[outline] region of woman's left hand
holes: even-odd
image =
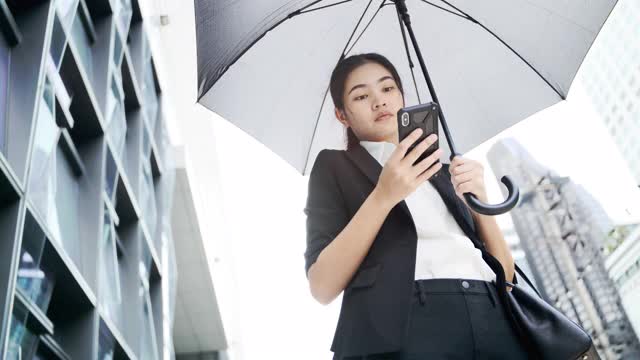
[[[484,180],[484,167],[480,162],[460,156],[456,156],[451,162],[449,167],[449,171],[451,175],[451,181],[458,197],[464,201],[464,203],[468,205],[464,198],[463,194],[468,192],[473,193],[481,202],[488,203],[487,198]]]

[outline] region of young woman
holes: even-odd
[[[522,359],[527,356],[505,314],[495,286],[496,273],[485,263],[478,248],[482,247],[499,260],[498,271],[503,271],[506,279],[514,279],[514,265],[512,255],[494,218],[476,213],[468,208],[462,194],[469,191],[483,201],[487,201],[482,164],[458,155],[450,164],[439,163],[441,150],[413,165],[418,156],[438,139],[434,133],[409,152],[408,147],[418,139],[421,130],[417,130],[399,143],[396,114],[405,105],[402,84],[396,69],[383,55],[370,53],[351,56],[339,62],[332,73],[330,85],[336,117],[347,129],[347,150],[324,149],[318,155],[310,173],[308,198],[305,209],[307,231],[306,268],[311,294],[320,304],[329,304],[344,290],[339,318],[331,349],[337,359]]]

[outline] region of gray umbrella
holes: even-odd
[[[406,105],[436,101],[442,110],[439,139],[447,138],[449,148],[443,159],[467,151],[529,116],[566,98],[571,84],[585,56],[617,0],[593,0],[588,2],[573,0],[431,0],[347,0],[343,1],[315,0],[195,0],[198,67],[198,102],[230,121],[262,143],[305,175],[311,168],[318,152],[324,148],[345,149],[344,128],[333,116],[333,104],[328,92],[330,74],[339,59],[354,53],[379,52],[395,64],[403,81],[412,85],[405,87]],[[517,189],[510,188],[509,207],[484,206],[484,213],[496,214],[507,210],[517,202]],[[410,27],[400,16],[405,2],[411,21]]]

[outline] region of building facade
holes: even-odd
[[[177,273],[170,218],[174,172],[169,145],[162,92],[162,78],[157,72],[144,21],[137,0],[0,0],[0,199],[0,359],[173,359],[172,325]]]
[[[511,139],[505,139],[494,144],[486,156],[495,174],[509,174],[520,187],[521,197],[519,204],[510,213],[533,275],[540,291],[545,299],[590,333],[602,359],[635,359],[640,357],[640,345],[623,306],[617,290],[606,269],[603,249],[607,235],[612,226],[605,212],[586,191],[566,177],[559,177],[539,163],[518,143]]]
[[[640,225],[636,224],[628,224],[620,226],[624,235],[622,240],[619,244],[607,258],[605,263],[610,275],[616,286],[636,334],[640,334],[640,299]]]
[[[590,51],[581,68],[582,76],[582,82],[587,93],[591,98],[595,109],[601,117],[610,134],[627,163],[637,183],[640,187],[640,131],[640,3],[636,0],[619,0]]]

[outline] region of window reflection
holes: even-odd
[[[80,178],[76,176],[68,157],[64,154],[61,146],[56,146],[56,157],[60,161],[56,161],[58,178],[55,198],[56,208],[56,212],[58,216],[61,240],[67,253],[71,255],[72,259],[77,260],[81,258],[79,244],[80,239],[79,230],[79,220],[81,217],[79,206],[80,196]]]
[[[144,96],[144,104],[146,112],[150,127],[150,129],[154,129],[157,117],[158,109],[158,100],[156,92],[154,79],[152,67],[150,60],[147,67],[146,67],[142,92],[143,92]]]
[[[128,32],[133,12],[132,11],[131,0],[111,0],[112,10],[119,28],[122,34],[126,36]]]
[[[56,0],[56,9],[61,19],[61,21],[67,30],[71,27],[71,23],[78,7],[78,0]]]
[[[93,67],[91,41],[85,24],[87,21],[86,16],[84,11],[78,11],[78,13],[73,20],[71,27],[72,40],[80,58],[80,60],[90,78],[92,77]]]
[[[113,336],[105,324],[101,319],[99,329],[99,341],[98,356],[98,360],[113,360],[114,356],[115,340]]]
[[[155,129],[155,124],[157,116],[158,106],[158,100],[155,87],[155,82],[153,72],[152,56],[147,37],[143,34],[142,40],[143,44],[143,63],[144,61],[143,73],[142,94],[143,92],[145,110],[151,130]]]
[[[101,247],[100,266],[100,303],[104,314],[110,318],[114,323],[120,326],[120,310],[121,298],[119,272],[116,245],[117,234],[115,230],[115,226],[112,219],[109,208],[105,205],[104,209],[105,213],[104,219],[103,236]]]
[[[114,42],[113,57],[110,62],[111,79],[108,94],[107,92],[106,121],[106,132],[109,137],[114,148],[115,155],[120,159],[124,159],[123,155],[124,151],[126,131],[126,124],[124,100],[124,93],[121,76],[121,70],[120,66],[121,62],[122,52],[120,39],[117,33],[115,33]]]
[[[22,293],[26,297],[45,313],[47,311],[55,283],[55,277],[50,268],[43,266],[42,259],[46,238],[43,232],[32,216],[28,214],[25,221],[17,277],[17,287]]]
[[[124,94],[120,80],[120,78],[114,74],[107,100],[107,127],[106,131],[112,142],[115,152],[119,158],[123,158],[126,130],[126,123],[124,101]]]
[[[147,129],[143,129],[143,142],[142,181],[140,190],[141,196],[141,205],[144,211],[144,218],[151,236],[153,236],[157,220],[157,213],[153,177],[151,166],[151,145]]]
[[[55,204],[56,188],[56,152],[59,130],[55,122],[55,102],[54,93],[51,82],[46,78],[43,95],[39,104],[34,137],[34,141],[31,159],[30,176],[28,194],[36,209],[40,215],[47,224],[55,239],[60,239],[60,234],[59,223]]]
[[[151,253],[145,241],[142,243],[140,260],[138,264],[139,285],[138,294],[142,301],[142,334],[140,354],[140,359],[157,359],[157,353],[156,338],[149,291],[149,282],[152,259]]]
[[[115,207],[115,192],[117,184],[118,178],[118,173],[116,164],[110,149],[107,149],[106,169],[105,174],[105,191],[107,194],[107,196]]]
[[[25,307],[21,303],[16,301],[12,312],[8,346],[7,351],[7,360],[12,360],[31,359],[37,342],[37,337],[31,330],[27,328],[27,319],[30,315]]]
[[[158,359],[157,350],[155,329],[151,309],[151,304],[148,289],[147,288],[143,296],[143,311],[142,318],[143,322],[141,347],[140,358],[142,360],[150,359],[148,360]]]
[[[78,261],[80,249],[77,245],[79,240],[78,207],[80,187],[78,185],[81,179],[77,177],[67,157],[59,146],[60,130],[56,123],[56,100],[54,87],[50,77],[58,76],[52,58],[48,56],[48,67],[55,69],[49,71],[45,79],[45,84],[43,94],[38,106],[29,178],[28,183],[27,195],[42,220],[51,234],[53,241],[60,242],[74,261]]]
[[[54,64],[56,68],[60,66],[66,47],[67,39],[60,20],[58,16],[54,16],[54,23],[51,38],[51,42],[49,51]]]

